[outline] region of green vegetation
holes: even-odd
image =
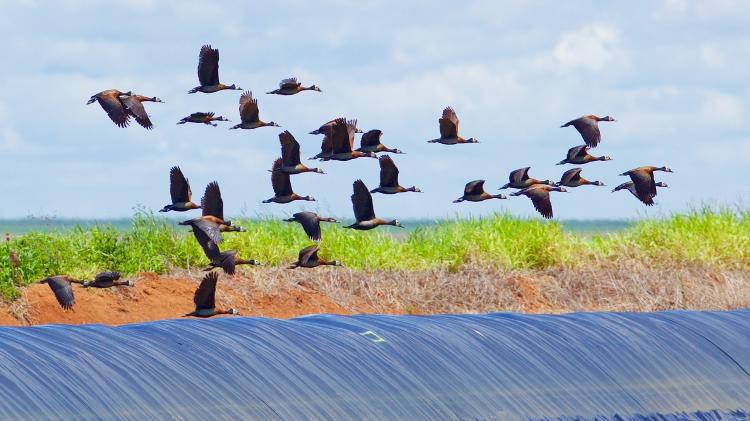
[[[750,270],[750,211],[715,210],[706,208],[657,220],[644,220],[620,232],[590,237],[564,232],[560,223],[533,219],[519,219],[503,213],[480,219],[444,221],[408,232],[393,228],[364,232],[348,230],[334,224],[323,224],[325,242],[321,247],[321,257],[338,259],[351,269],[414,270],[441,268],[454,271],[466,266],[491,267],[507,269],[543,269],[598,264],[625,259],[637,259],[646,265],[661,267],[687,264],[729,269]],[[207,261],[197,243],[186,230],[169,221],[146,213],[134,216],[132,229],[126,231],[106,225],[54,232],[31,232],[2,241],[0,245],[0,291],[6,299],[17,295],[17,287],[54,274],[65,274],[86,279],[104,268],[130,274],[145,271],[163,273],[175,268],[204,267]],[[298,225],[274,220],[244,221],[237,222],[249,232],[226,234],[222,249],[238,249],[242,257],[254,258],[275,266],[286,265],[296,259],[298,250],[311,243]],[[19,266],[14,268],[10,256],[13,251],[18,257]]]

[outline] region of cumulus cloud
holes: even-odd
[[[581,68],[596,71],[600,70],[617,54],[617,45],[619,41],[619,33],[615,28],[601,24],[593,24],[573,32],[563,33],[554,47],[553,53],[559,64],[566,67],[575,68]]]

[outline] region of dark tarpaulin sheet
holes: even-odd
[[[503,313],[478,315],[394,316],[372,315],[350,316],[315,315],[289,320],[242,317],[205,320],[185,319],[112,327],[97,325],[73,326],[0,327],[0,419],[180,419],[262,419],[349,419],[468,420],[587,419],[612,420],[635,419],[714,420],[747,419],[750,400],[750,310],[724,312],[582,313],[563,315],[528,315]]]

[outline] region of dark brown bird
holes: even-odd
[[[384,145],[380,142],[383,132],[377,129],[373,129],[363,134],[360,140],[360,148],[356,149],[356,151],[365,152],[388,152],[398,154],[403,154],[402,150],[395,148],[389,148]]]
[[[554,184],[557,186],[576,187],[586,185],[605,186],[601,181],[590,181],[580,176],[582,169],[583,168],[577,167],[566,171],[562,176],[560,181]]]
[[[71,309],[75,304],[75,300],[71,284],[74,283],[82,284],[83,281],[74,279],[67,276],[52,276],[39,281],[40,284],[48,284],[62,308],[67,310]]]
[[[175,166],[170,169],[170,194],[172,203],[164,206],[159,212],[175,211],[182,212],[194,209],[198,209],[201,207],[192,201],[192,194],[188,180],[183,174],[181,170],[178,166]]]
[[[353,193],[351,197],[355,218],[355,222],[345,228],[361,230],[369,230],[382,225],[389,225],[399,227],[403,227],[399,220],[395,220],[388,221],[375,216],[372,198],[371,194],[362,180],[356,180],[353,184]]]
[[[370,191],[370,193],[376,193],[393,194],[407,192],[421,192],[421,190],[414,186],[407,188],[399,185],[398,179],[399,171],[390,156],[384,155],[379,158],[380,170],[380,186]]]
[[[450,107],[446,107],[443,111],[442,118],[439,118],[440,138],[427,141],[430,143],[440,143],[446,145],[451,145],[469,143],[478,143],[478,140],[473,138],[465,139],[459,135],[459,120],[454,110]]]
[[[282,204],[291,202],[296,200],[315,201],[314,197],[308,196],[301,196],[293,192],[290,180],[290,175],[282,171],[281,169],[283,165],[281,157],[274,162],[271,172],[271,181],[275,196],[263,201],[263,203],[269,203],[273,202]]]
[[[321,144],[321,152],[312,157],[309,158],[309,160],[328,158],[333,154],[333,143],[331,137],[331,132],[325,135]]]
[[[493,195],[484,191],[483,187],[486,180],[474,180],[465,185],[463,196],[453,201],[453,203],[459,203],[464,201],[479,202],[491,199],[508,199],[505,195],[501,194]]]
[[[199,62],[197,70],[200,86],[194,88],[187,92],[191,94],[197,92],[210,93],[217,92],[223,90],[241,90],[241,88],[234,85],[225,85],[219,82],[219,49],[212,49],[210,45],[203,45],[199,54]]]
[[[537,184],[510,194],[514,196],[524,195],[530,198],[535,208],[544,218],[549,219],[553,217],[553,211],[549,193],[553,191],[562,192],[567,192],[566,188],[552,186],[541,184]]]
[[[319,249],[319,245],[312,245],[302,249],[299,253],[298,260],[288,267],[288,269],[294,269],[298,267],[312,268],[324,265],[339,266],[343,266],[338,260],[329,261],[319,258],[317,254]]]
[[[557,163],[557,165],[562,165],[567,163],[579,165],[585,164],[590,162],[599,161],[607,161],[612,159],[608,156],[603,156],[597,157],[593,156],[588,153],[589,147],[585,145],[581,145],[573,147],[568,150],[567,157],[563,160]]]
[[[328,134],[330,129],[337,121],[342,120],[346,121],[345,117],[338,117],[340,118],[333,119],[327,122],[322,125],[317,129],[313,131],[309,132],[309,134],[315,134],[313,135],[322,134]],[[357,120],[356,119],[348,121],[355,126],[355,133],[362,133],[362,130],[356,128],[356,124]]]
[[[87,105],[97,101],[114,123],[119,127],[123,128],[128,126],[130,117],[120,97],[124,95],[131,95],[132,91],[124,92],[114,89],[110,89],[98,93],[94,95],[87,101]]]
[[[313,172],[323,174],[325,174],[323,170],[319,168],[311,168],[301,164],[300,157],[300,145],[289,131],[285,131],[279,134],[279,140],[281,145],[282,163],[281,171],[288,174],[297,174],[307,172]]]
[[[309,238],[315,241],[321,241],[321,233],[320,222],[332,222],[334,223],[339,222],[335,219],[330,217],[321,217],[315,213],[311,212],[299,212],[294,214],[292,218],[285,219],[286,222],[297,222],[301,224],[305,232]]]
[[[638,198],[648,205],[647,201],[657,195],[656,184],[653,173],[656,171],[673,172],[671,169],[665,166],[661,167],[649,166],[642,166],[620,174],[620,176],[629,176],[634,184]]]
[[[211,272],[205,275],[195,292],[194,297],[195,310],[192,312],[185,315],[186,317],[190,316],[199,317],[211,317],[218,314],[227,314],[238,315],[239,313],[236,309],[232,308],[224,310],[216,309],[215,304],[215,296],[216,286],[219,274],[215,272]]]
[[[89,281],[85,281],[81,284],[83,288],[84,287],[107,288],[115,286],[131,286],[134,284],[128,280],[121,280],[121,276],[120,272],[112,271],[105,271],[101,272],[95,276],[94,280]]]
[[[200,123],[216,127],[218,125],[213,121],[224,121],[229,122],[228,118],[221,116],[215,116],[215,113],[211,112],[195,112],[184,118],[180,120],[177,124],[194,123]]]
[[[509,176],[509,183],[506,184],[499,188],[499,190],[510,188],[514,188],[521,189],[529,187],[535,184],[541,184],[554,185],[554,182],[550,180],[539,180],[534,178],[530,178],[528,174],[530,167],[525,167],[512,171]]]
[[[239,108],[241,123],[229,128],[232,129],[252,129],[269,126],[278,127],[280,126],[273,121],[269,122],[264,122],[259,119],[259,109],[257,103],[257,99],[252,98],[252,92],[246,90],[241,96],[239,102]]]
[[[124,106],[127,112],[130,116],[134,117],[137,123],[148,130],[152,129],[153,125],[144,107],[143,102],[156,102],[163,103],[163,101],[156,97],[149,97],[141,95],[121,95],[120,100]]]
[[[578,132],[579,132],[587,146],[594,148],[601,142],[601,135],[598,123],[600,121],[617,121],[610,116],[600,117],[593,115],[586,115],[570,121],[561,126],[562,127],[574,126]]]
[[[220,253],[218,257],[210,262],[208,267],[203,270],[205,271],[209,271],[215,268],[222,268],[227,275],[235,275],[237,265],[262,265],[260,262],[254,259],[245,259],[237,257],[237,250],[229,250]]]
[[[640,196],[636,190],[634,182],[630,181],[618,185],[611,191],[614,192],[621,190],[626,189],[635,197],[648,206],[653,206],[654,202],[652,197],[644,196]],[[656,182],[654,186],[659,187],[667,188],[669,186],[665,183],[661,182]]]
[[[377,158],[376,154],[372,152],[362,152],[353,150],[354,144],[354,139],[356,131],[356,120],[352,121],[346,121],[343,119],[338,119],[333,125],[327,129],[330,133],[332,144],[332,154],[321,157],[321,161],[333,160],[342,161],[346,161],[358,158],[365,157]]]
[[[244,233],[245,229],[241,227],[233,225],[231,221],[224,219],[223,206],[223,202],[218,182],[214,181],[207,185],[203,198],[201,200],[202,218],[217,223],[221,232],[230,232],[235,231]]]
[[[309,90],[313,91],[322,92],[320,88],[315,85],[312,85],[308,87],[304,87],[298,82],[296,78],[290,78],[284,79],[279,83],[279,88],[270,92],[266,94],[288,95],[293,95],[303,91]]]

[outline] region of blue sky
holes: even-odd
[[[384,217],[410,218],[484,214],[506,210],[518,215],[535,215],[528,199],[452,204],[467,181],[483,178],[492,191],[506,182],[510,170],[530,165],[537,178],[557,178],[568,167],[555,166],[569,148],[582,142],[573,128],[561,129],[560,124],[584,114],[612,115],[619,121],[602,125],[603,141],[593,154],[611,156],[614,160],[584,165],[583,176],[604,181],[609,188],[584,187],[552,197],[557,218],[626,218],[664,215],[704,204],[748,205],[750,186],[747,181],[750,146],[747,124],[750,64],[749,2],[735,1],[545,2],[457,2],[439,8],[434,2],[313,2],[297,1],[229,2],[132,0],[109,5],[96,1],[5,1],[0,4],[0,34],[5,42],[0,94],[0,174],[5,195],[0,218],[39,216],[98,218],[130,216],[137,204],[156,210],[168,202],[168,168],[180,164],[199,199],[205,184],[216,179],[221,185],[227,214],[286,216],[303,208],[351,218],[351,182],[361,177],[371,189],[379,182],[377,160],[321,163],[328,175],[302,174],[291,179],[297,193],[314,195],[319,202],[285,205],[259,203],[272,195],[268,170],[279,153],[278,132],[289,129],[301,144],[303,158],[319,150],[320,137],[306,134],[323,122],[342,115],[358,119],[360,128],[384,130],[383,143],[408,152],[394,157],[403,186],[419,185],[424,194],[375,195],[375,212]],[[276,121],[283,127],[228,131],[228,122],[217,128],[174,124],[192,111],[216,111],[237,122],[239,91],[186,95],[197,83],[196,69],[199,47],[206,42],[221,50],[220,79],[251,90],[258,96],[262,119]],[[146,104],[156,129],[147,131],[134,124],[126,129],[115,128],[98,105],[84,105],[90,95],[112,87],[162,98],[166,104]],[[669,165],[676,173],[658,176],[672,188],[660,190],[655,208],[647,209],[625,192],[609,193],[612,187],[626,180],[618,174],[639,165]],[[457,110],[463,135],[477,137],[483,143],[450,147],[424,143],[437,136],[440,111],[449,104]],[[264,95],[289,75],[320,86],[324,93],[307,92],[291,97]]]

